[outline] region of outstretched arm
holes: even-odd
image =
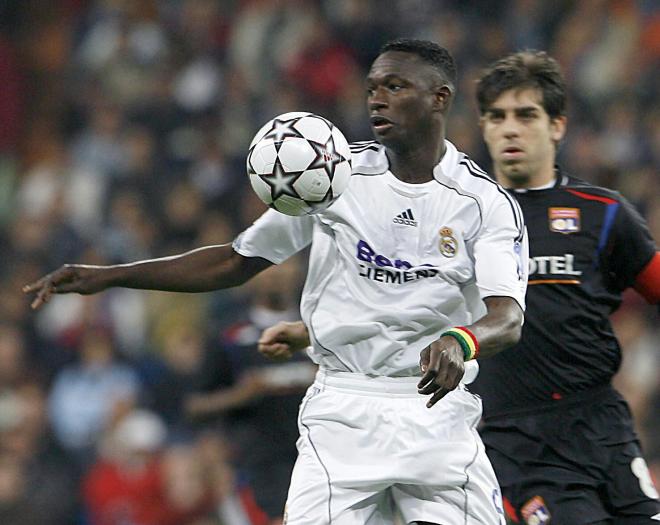
[[[457,386],[464,374],[464,351],[456,338],[449,336],[443,336],[421,352],[420,364],[423,376],[418,385],[419,393],[424,395],[433,394],[427,404],[429,408]],[[523,312],[517,301],[510,297],[489,297],[483,300],[487,308],[487,314],[476,322],[466,328],[472,333],[479,344],[479,357],[490,357],[517,343],[520,338],[523,316]]]
[[[240,285],[273,263],[258,257],[245,257],[235,252],[230,244],[199,248],[179,255],[112,266],[64,265],[57,270],[24,287],[23,292],[37,294],[31,306],[36,309],[48,302],[53,294],[75,293],[86,294],[93,294],[111,287],[118,287],[183,292],[203,292]]]

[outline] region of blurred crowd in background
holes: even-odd
[[[660,6],[655,0],[520,0],[477,2],[451,0],[7,0],[0,5],[0,523],[28,525],[258,525],[277,524],[295,451],[297,404],[314,371],[305,358],[285,365],[268,365],[256,354],[255,343],[262,328],[280,320],[296,319],[305,258],[269,270],[253,283],[235,290],[196,295],[114,290],[93,297],[61,296],[34,313],[20,287],[65,262],[108,264],[177,253],[202,245],[229,242],[265,210],[246,183],[245,152],[254,132],[267,120],[285,111],[304,110],[322,114],[339,126],[350,141],[370,139],[363,78],[382,43],[403,35],[435,40],[453,52],[459,68],[458,94],[450,119],[448,137],[488,170],[489,162],[478,128],[473,83],[481,68],[507,52],[525,48],[546,49],[560,61],[570,85],[569,131],[560,153],[561,164],[575,176],[620,190],[646,217],[656,240],[660,238]],[[653,475],[660,480],[660,328],[656,311],[631,292],[614,319],[625,357],[615,383],[631,403]]]

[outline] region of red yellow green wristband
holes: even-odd
[[[458,342],[462,349],[464,354],[464,361],[472,360],[479,356],[479,344],[473,333],[465,327],[454,327],[441,334],[441,337],[447,336],[452,337]]]

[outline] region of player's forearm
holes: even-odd
[[[192,416],[199,417],[214,415],[233,409],[243,407],[252,397],[242,392],[240,388],[234,387],[209,394],[193,397],[188,403],[188,409]]]
[[[209,246],[173,256],[107,267],[106,275],[107,287],[121,287],[179,292],[203,292],[240,285],[270,264],[260,259],[246,259],[235,253],[230,245]]]
[[[203,418],[220,414],[230,410],[243,407],[255,397],[255,394],[240,385],[205,394],[199,394],[191,396],[186,400],[185,409],[188,416],[192,418]]]
[[[514,299],[507,297],[491,297],[484,299],[488,310],[486,315],[473,324],[467,327],[472,332],[479,343],[479,357],[490,357],[517,343],[520,339],[523,316],[523,311]]]

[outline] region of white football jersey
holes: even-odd
[[[419,353],[449,327],[470,324],[486,313],[482,298],[490,296],[511,296],[523,307],[527,281],[528,255],[526,232],[521,211],[515,200],[466,156],[446,140],[446,153],[434,170],[434,180],[420,184],[403,183],[391,173],[384,147],[375,142],[352,143],[352,178],[344,194],[323,213],[294,218],[270,209],[234,241],[234,250],[243,256],[264,258],[278,264],[311,243],[309,268],[301,302],[302,318],[309,329],[312,345],[309,356],[324,369],[384,376],[420,376]]]

